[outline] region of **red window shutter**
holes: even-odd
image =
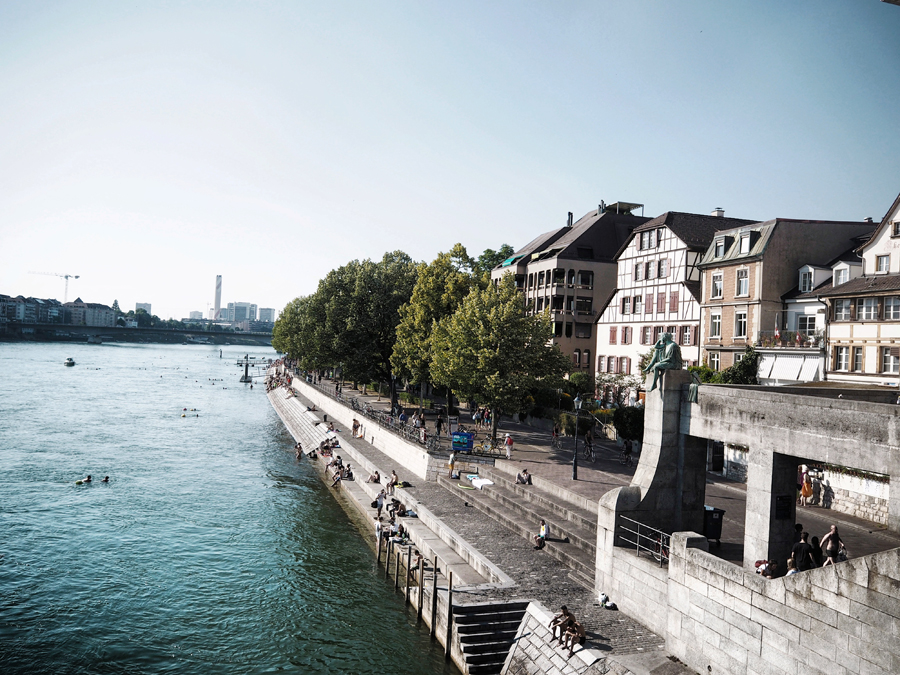
[[[652,293],[648,293],[646,297],[646,301],[645,308],[646,313],[651,314],[653,313],[654,303],[654,296]]]
[[[678,291],[671,291],[669,297],[669,312],[678,312],[679,296]]]
[[[617,327],[614,326],[610,327],[609,340],[609,344],[614,345],[617,343]]]
[[[664,292],[659,292],[657,295],[657,312],[665,312],[665,304],[666,298]]]

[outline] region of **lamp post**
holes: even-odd
[[[582,400],[578,394],[573,402],[576,412],[575,436],[575,440],[572,465],[572,480],[578,480],[577,473],[578,466],[577,463],[578,429],[581,409],[582,405]]]

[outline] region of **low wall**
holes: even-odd
[[[712,556],[703,548],[706,540],[696,533],[676,533],[672,539],[668,587],[668,612],[667,649],[697,672],[741,674],[852,673],[883,674],[900,672],[900,643],[897,639],[900,610],[900,548],[770,581]]]
[[[440,458],[430,456],[424,449],[406,441],[397,435],[381,427],[364,416],[343,405],[304,381],[302,377],[294,377],[291,386],[305,398],[311,402],[337,424],[341,425],[347,429],[351,429],[354,417],[362,424],[362,433],[365,440],[416,476],[425,480],[436,481],[439,473],[445,469],[445,462]],[[383,467],[384,470],[390,471],[395,467]]]
[[[501,672],[504,675],[544,675],[550,673],[561,675],[603,675],[613,671],[607,663],[602,653],[596,650],[577,647],[570,659],[567,651],[551,643],[552,634],[548,626],[554,615],[539,602],[532,601],[528,606],[524,617],[518,629],[515,640]]]

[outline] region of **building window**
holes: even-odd
[[[863,351],[862,347],[853,347],[853,370],[856,372],[862,372],[863,368]]]
[[[676,290],[669,293],[669,312],[677,312],[679,303],[679,292]]]
[[[544,298],[540,297],[537,301],[536,308],[537,312],[541,312],[543,309],[544,302]]]
[[[592,289],[593,285],[593,272],[589,271],[582,271],[584,270],[578,272],[579,280],[579,286],[584,289]]]
[[[815,332],[816,328],[816,315],[800,315],[798,318],[797,328],[800,333],[807,334],[811,334]]]
[[[652,344],[652,326],[645,326],[641,328],[641,344],[645,345]]]
[[[747,338],[747,312],[745,311],[735,313],[735,338]]]
[[[887,373],[896,374],[900,373],[900,347],[882,347],[882,366],[881,373]]]
[[[710,338],[721,338],[721,313],[712,313],[710,316]]]
[[[619,373],[628,374],[630,369],[629,358],[627,357],[619,357]]]
[[[807,270],[802,272],[800,276],[800,283],[799,288],[800,292],[807,292],[812,290],[812,284],[813,276],[812,272]]]
[[[617,327],[613,326],[609,330],[609,345],[613,345],[617,344],[617,339],[618,331]]]
[[[575,338],[589,339],[591,337],[592,329],[593,324],[589,323],[580,323],[576,322],[575,327]]]
[[[575,367],[580,367],[581,358],[581,354],[580,350],[575,350],[573,356],[573,362]]]
[[[643,263],[636,263],[634,266],[634,281],[641,281],[643,278]]]
[[[666,258],[658,261],[658,272],[657,276],[660,278],[664,278],[668,277],[669,273],[669,260]]]
[[[719,352],[709,352],[709,366],[712,370],[717,371],[720,369],[720,356]]]
[[[584,368],[589,368],[591,363],[590,358],[590,350],[583,350],[582,364]]]
[[[606,358],[603,356],[597,356],[597,371],[601,373],[606,371]]]
[[[749,271],[746,269],[737,270],[736,281],[736,297],[745,297],[749,295]]]
[[[724,239],[716,239],[714,247],[714,258],[720,258],[724,256],[725,248],[725,243]]]
[[[846,268],[842,268],[834,270],[834,276],[833,285],[835,286],[840,285],[846,283],[849,279],[849,270]]]
[[[750,252],[750,234],[745,234],[740,236],[740,247],[739,251],[742,255]]]
[[[544,286],[545,273],[544,272],[540,272],[539,271],[537,279],[538,277],[537,285],[539,288]]]
[[[835,347],[834,358],[835,370],[842,371],[847,371],[849,368],[849,347]]]
[[[884,320],[895,320],[900,319],[900,296],[892,296],[884,298]]]
[[[734,364],[738,363],[744,358],[744,354],[742,353],[736,353],[734,356]]]
[[[576,310],[579,314],[588,315],[593,314],[592,305],[592,297],[576,297]]]
[[[570,322],[566,322],[565,325],[565,337],[567,338],[571,338],[572,336],[573,324]]]
[[[565,269],[561,268],[555,268],[552,272],[552,284],[564,284],[566,275]]]
[[[876,273],[887,273],[889,270],[889,265],[890,255],[880,255],[876,257]]]
[[[663,326],[653,326],[653,343],[655,343],[659,340],[661,335],[663,332]]]
[[[633,301],[633,314],[640,314],[642,310],[642,296],[634,296]]]
[[[899,220],[892,223],[892,236],[895,237],[900,237],[900,220]]]
[[[607,372],[612,373],[616,373],[615,366],[618,360],[614,357],[610,356],[611,357],[607,357]]]
[[[723,294],[723,277],[722,273],[716,273],[711,276],[712,282],[711,288],[711,292],[710,299],[722,298]]]
[[[834,308],[834,321],[848,321],[851,319],[852,311],[852,301],[848,299],[840,299],[835,301]]]
[[[621,313],[624,315],[630,314],[631,310],[631,297],[623,297],[621,300]]]
[[[631,343],[632,333],[632,327],[628,326],[623,326],[621,329],[621,344],[625,345]]]
[[[558,338],[562,336],[563,330],[563,322],[559,321],[554,321],[554,337]]]
[[[692,339],[693,335],[692,326],[681,326],[681,337],[680,341],[681,345],[686,346],[692,346]]]
[[[532,288],[534,285],[534,275],[533,273],[529,273],[528,278],[528,288]]]
[[[655,230],[649,230],[640,233],[639,248],[642,250],[656,248],[658,244],[657,231]]]
[[[656,261],[645,262],[645,279],[651,279],[655,278],[657,268]]]
[[[877,318],[878,303],[876,298],[862,298],[857,300],[857,320],[876,320]]]
[[[552,309],[555,311],[562,311],[564,306],[564,296],[556,295],[552,297]]]

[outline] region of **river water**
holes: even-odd
[[[384,577],[359,531],[308,464],[293,457],[292,440],[267,401],[261,381],[254,389],[239,383],[235,361],[249,351],[244,347],[218,347],[190,345],[0,343],[0,646],[0,673],[248,673],[284,671],[300,673],[455,673]],[[249,348],[250,355],[273,357],[271,349]],[[63,367],[65,357],[75,358],[76,367]],[[91,473],[91,485],[74,484]]]

